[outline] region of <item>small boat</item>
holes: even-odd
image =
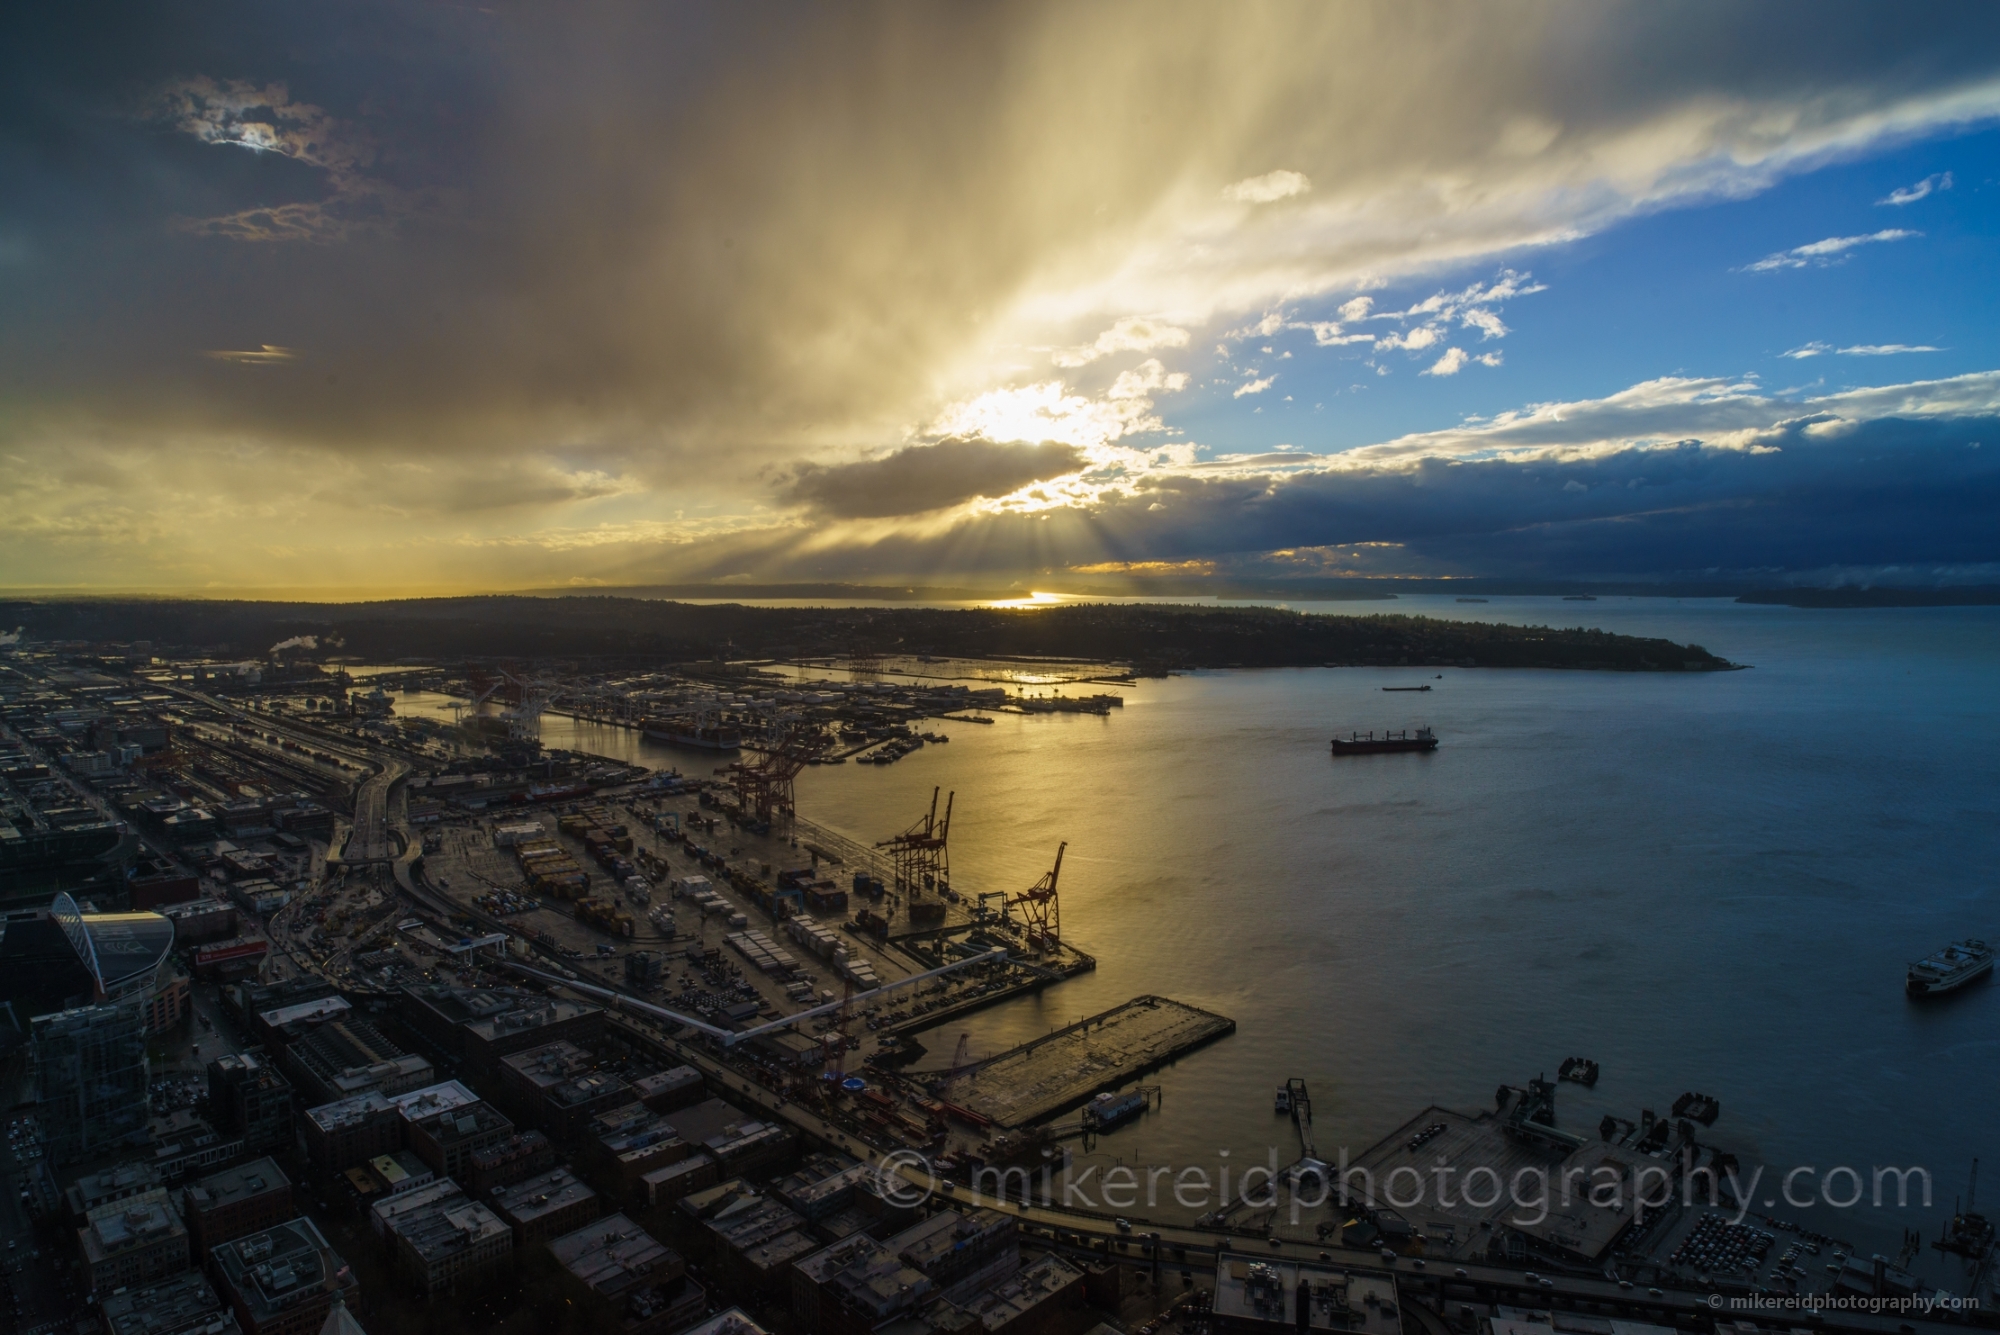
[[[1944,949],[1911,964],[1906,974],[1906,990],[1910,996],[1938,995],[1955,990],[1991,973],[1994,966],[1994,949],[1982,940],[1970,938],[1947,945]]]
[[[1432,688],[1428,683],[1416,686],[1387,686],[1380,688],[1386,692],[1429,692]]]
[[[1559,1079],[1587,1086],[1594,1086],[1599,1076],[1599,1064],[1594,1060],[1578,1057],[1565,1058],[1559,1069]]]

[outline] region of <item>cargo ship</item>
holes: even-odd
[[[1955,990],[1990,974],[1994,967],[1994,949],[1982,940],[1966,938],[1909,965],[1906,978],[1906,989],[1910,996],[1937,995]]]
[[[688,747],[716,751],[738,751],[742,744],[741,730],[734,724],[707,724],[698,719],[649,719],[641,731],[646,739]]]
[[[1430,752],[1437,748],[1438,740],[1429,726],[1409,731],[1385,732],[1378,737],[1373,731],[1367,734],[1353,733],[1346,739],[1336,737],[1331,740],[1332,755],[1372,754],[1398,752]]]

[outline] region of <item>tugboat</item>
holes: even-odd
[[[1595,1060],[1579,1057],[1569,1057],[1564,1060],[1559,1069],[1558,1078],[1589,1087],[1594,1086],[1599,1077],[1600,1071],[1599,1065]]]
[[[1428,726],[1411,731],[1385,732],[1379,738],[1372,732],[1364,736],[1355,732],[1347,739],[1331,738],[1332,755],[1373,754],[1395,752],[1428,752],[1437,750],[1438,740]]]
[[[1994,949],[1982,940],[1970,938],[1947,945],[1944,949],[1910,965],[1906,977],[1906,990],[1910,996],[1931,996],[1953,991],[1991,973],[1994,967]]]

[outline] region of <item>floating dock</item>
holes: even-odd
[[[938,1086],[938,1097],[1009,1129],[1028,1125],[1082,1103],[1101,1090],[1113,1088],[1202,1045],[1235,1031],[1236,1021],[1168,998],[1145,995],[1009,1050]]]

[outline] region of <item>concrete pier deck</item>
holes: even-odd
[[[1147,995],[1001,1053],[940,1087],[940,1097],[1009,1129],[1031,1124],[1081,1103],[1100,1090],[1116,1087],[1190,1050],[1234,1031],[1236,1021],[1168,998]]]

